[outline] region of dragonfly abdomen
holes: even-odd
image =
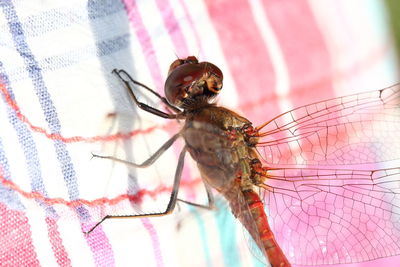
[[[281,249],[277,243],[271,230],[268,221],[267,217],[264,210],[264,206],[257,193],[252,190],[246,190],[242,191],[245,201],[249,208],[257,229],[259,236],[253,236],[255,240],[259,239],[263,248],[265,255],[268,259],[272,267],[286,267],[291,266]],[[251,235],[255,235],[256,234],[249,231]]]

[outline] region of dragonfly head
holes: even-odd
[[[167,79],[165,83],[165,95],[169,103],[177,107],[186,108],[195,105],[199,102],[208,102],[218,94],[222,87],[223,74],[219,68],[213,64],[208,62],[198,62],[197,58],[193,56],[190,56],[184,59],[178,59],[173,62],[170,67]]]

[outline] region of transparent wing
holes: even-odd
[[[266,259],[265,257],[266,253],[264,249],[263,244],[260,238],[260,234],[256,224],[249,208],[248,204],[238,186],[234,186],[227,190],[221,193],[229,203],[231,210],[235,217],[239,220],[250,236],[248,240],[249,249],[250,249],[252,253],[260,262],[265,263]],[[254,246],[253,241],[255,244]]]
[[[264,187],[261,193],[272,229],[279,244],[291,263],[306,265],[351,263],[370,260],[400,254],[400,167],[370,170],[362,169],[358,170],[350,169],[318,169],[298,168],[272,169],[268,171]]]
[[[391,87],[377,91],[357,94],[345,97],[336,98],[300,107],[285,113],[258,127],[260,138],[257,148],[267,164],[286,164],[319,165],[356,164],[378,162],[400,158],[400,138],[398,138],[400,130],[400,83]]]

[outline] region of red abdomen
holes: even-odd
[[[264,251],[272,266],[275,267],[275,266],[284,267],[291,266],[289,262],[278,245],[270,228],[268,222],[267,217],[264,210],[264,206],[257,193],[252,190],[248,190],[242,192],[247,203],[253,218],[257,227],[262,244],[265,251]]]

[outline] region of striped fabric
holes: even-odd
[[[241,226],[230,213],[226,203],[218,201],[218,211],[210,212],[180,204],[171,215],[159,218],[107,220],[88,236],[82,233],[107,214],[135,214],[163,210],[167,204],[181,143],[170,149],[153,167],[137,170],[107,160],[91,159],[91,152],[114,156],[137,162],[144,160],[180,127],[176,122],[167,122],[133,107],[122,85],[111,73],[113,68],[125,69],[135,78],[161,93],[169,65],[175,58],[193,55],[216,64],[224,71],[224,89],[218,102],[244,114],[257,125],[291,108],[338,95],[383,88],[397,82],[395,55],[386,21],[384,8],[380,1],[260,0],[120,0],[80,1],[0,0],[0,266],[230,266],[264,266],[252,254],[252,245],[248,245]],[[181,198],[198,203],[206,203],[205,193],[194,164],[187,155],[180,192]],[[400,258],[395,257],[352,266],[393,266]],[[160,104],[148,95],[141,95],[141,99],[156,106]]]

